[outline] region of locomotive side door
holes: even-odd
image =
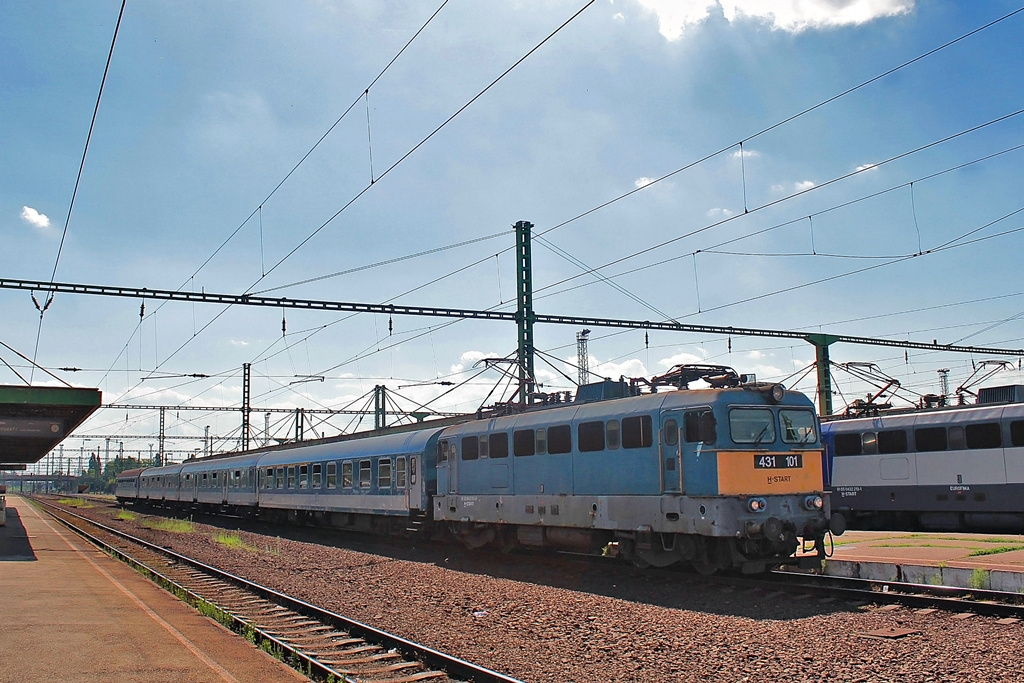
[[[439,495],[452,495],[457,493],[456,452],[453,441],[442,439],[437,442],[437,490]]]
[[[682,451],[681,426],[683,422],[683,413],[679,411],[667,411],[662,414],[661,436],[659,443],[662,491],[666,493],[674,493],[682,491]]]

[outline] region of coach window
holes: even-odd
[[[1001,448],[1001,435],[999,423],[980,423],[978,424],[969,424],[965,426],[966,445],[970,449],[976,449]]]
[[[814,414],[808,410],[781,409],[779,414],[782,428],[782,439],[784,443],[797,444],[799,445],[813,443],[817,440],[817,433]]]
[[[306,489],[308,486],[308,481],[309,465],[302,465],[298,467],[299,471],[298,488],[302,489]]]
[[[342,488],[353,488],[353,461],[347,461],[342,463]]]
[[[515,456],[533,456],[536,452],[536,443],[534,430],[530,429],[524,430],[517,430],[513,432],[513,452]]]
[[[507,458],[509,453],[508,432],[499,432],[490,434],[488,439],[490,455],[491,458]]]
[[[605,446],[605,438],[604,425],[603,421],[592,421],[579,424],[577,430],[578,444],[580,452],[596,452],[604,450]]]
[[[462,460],[476,460],[479,456],[479,437],[475,436],[462,437]]]
[[[318,463],[312,465],[312,488],[316,489],[320,489],[322,486],[322,464]]]
[[[878,453],[878,440],[875,432],[865,432],[861,434],[862,448],[862,453],[867,455],[876,454]]]
[[[678,424],[675,419],[669,419],[665,421],[663,432],[665,444],[669,446],[674,446],[678,443],[679,437],[679,433]]]
[[[337,489],[337,462],[331,462],[327,464],[327,489]]]
[[[650,415],[642,415],[622,419],[622,444],[624,448],[630,449],[646,447],[650,447],[653,443],[652,430],[652,419]]]
[[[906,453],[908,449],[907,434],[905,430],[888,430],[878,432],[878,451],[883,454],[898,453]]]
[[[392,472],[392,464],[390,459],[383,459],[383,458],[378,461],[378,487],[382,489],[390,489],[392,484],[391,478]]]
[[[920,452],[943,451],[947,450],[948,444],[945,427],[929,427],[916,429],[914,434],[916,450]]]
[[[359,463],[359,486],[362,488],[369,488],[371,485],[372,470],[371,472],[371,460],[361,460]]]
[[[862,446],[861,435],[858,433],[837,433],[834,438],[834,447],[836,456],[853,456],[862,454]]]
[[[287,466],[287,485],[286,487],[290,489],[295,488],[296,480],[296,466]]]
[[[218,486],[218,474],[217,470],[212,472],[211,481],[213,486]]]
[[[405,456],[396,457],[395,466],[395,484],[398,489],[404,489],[407,484],[407,477],[406,473],[407,461]]]
[[[1024,446],[1024,421],[1012,421],[1010,424],[1010,428],[1011,444],[1014,446]]]
[[[610,450],[617,450],[620,446],[620,424],[618,420],[613,419],[608,421],[606,424],[606,447]]]
[[[548,428],[547,435],[548,453],[553,454],[571,453],[572,449],[571,427],[568,425],[560,425]]]
[[[233,479],[233,484],[232,484],[234,488],[238,488],[241,484],[241,480],[242,472],[240,471],[235,471]]]
[[[278,467],[276,470],[276,479],[275,488],[280,489],[284,487],[285,467]]]

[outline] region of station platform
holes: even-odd
[[[45,516],[20,497],[7,494],[7,525],[0,528],[0,662],[0,683],[55,680],[190,683],[305,681],[304,677],[170,595],[127,566],[115,560]]]
[[[826,562],[825,573],[830,575],[891,581],[1015,592],[1024,592],[1024,535],[904,532],[848,531],[844,535],[834,538],[834,553]]]

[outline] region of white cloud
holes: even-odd
[[[806,180],[794,183],[794,188],[796,192],[800,192],[808,190],[814,187],[815,185],[813,181]]]
[[[809,180],[799,181],[791,184],[787,183],[772,184],[771,191],[776,194],[789,193],[797,193],[805,191],[816,186],[815,182]]]
[[[634,184],[636,188],[641,188],[651,184],[654,180],[653,178],[645,177],[640,177],[635,180]]]
[[[39,213],[36,209],[23,205],[21,213],[21,218],[31,226],[38,229],[45,229],[50,227],[50,220],[45,214]]]
[[[628,378],[645,377],[648,375],[648,371],[639,359],[628,359],[621,362],[613,362],[599,363],[591,356],[589,363],[591,382],[598,382],[605,378],[616,380],[621,376]],[[576,362],[574,357],[571,362]]]
[[[767,357],[763,352],[756,350],[748,352],[747,357],[752,360],[760,360]]]
[[[709,17],[713,8],[719,9],[726,20],[732,22],[742,19],[754,19],[766,23],[770,28],[794,32],[810,29],[823,29],[867,23],[876,19],[910,13],[914,7],[914,0],[637,0],[643,8],[656,14],[659,24],[659,32],[669,41],[679,40],[687,29],[700,24]]]
[[[856,167],[855,171],[858,172],[874,170],[878,168],[877,164],[870,163],[868,164],[863,164]]]
[[[727,218],[736,215],[734,211],[724,208],[715,207],[707,211],[706,215],[709,217],[716,218],[722,217]]]
[[[240,346],[245,347],[249,345],[249,341],[231,339],[230,344],[234,346]]]
[[[741,156],[746,159],[757,158],[761,156],[759,151],[753,150],[748,149],[740,150],[739,149],[731,153],[731,158],[739,159]]]

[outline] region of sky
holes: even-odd
[[[1016,260],[1024,239],[1024,174],[1023,15],[1017,2],[962,3],[951,0],[513,0],[398,3],[363,0],[126,3],[98,108],[97,99],[121,3],[11,0],[0,36],[0,279],[455,308],[515,310],[514,223],[533,222],[534,308],[538,313],[799,331],[1013,349],[1024,348],[1024,293]],[[350,409],[371,405],[374,385],[386,385],[400,405],[463,413],[502,396],[499,371],[480,362],[515,352],[516,326],[506,322],[332,313],[145,300],[105,297],[58,293],[39,319],[45,293],[0,288],[0,383],[99,387],[107,405],[240,406],[243,364],[250,363],[256,444],[265,437],[265,408]],[[679,363],[719,363],[815,395],[814,347],[800,340],[593,328],[588,343],[592,377],[651,377]],[[985,385],[1024,383],[1015,357],[837,344],[830,349],[834,363],[871,363],[914,395],[940,392],[940,369],[948,369],[951,390],[964,383],[984,360],[1011,361]],[[101,446],[148,453],[158,428],[155,410],[102,408],[65,445],[79,454]],[[575,389],[578,327],[545,325],[536,328],[537,375],[546,392]],[[239,427],[238,412],[168,411],[166,435],[199,438],[208,426],[218,449],[230,449]],[[372,416],[305,425],[306,437],[372,427]],[[836,407],[875,390],[836,368]],[[273,413],[269,436],[284,438],[295,431],[292,415]],[[176,460],[203,446],[183,437],[166,446]]]

